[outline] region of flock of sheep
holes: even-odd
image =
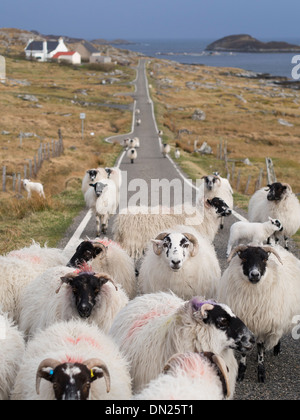
[[[293,317],[300,314],[300,261],[288,251],[288,238],[294,235],[300,227],[300,204],[288,184],[275,183],[257,192],[250,201],[248,222],[238,222],[232,226],[228,248],[228,269],[222,274],[213,243],[226,217],[232,214],[233,196],[229,182],[217,174],[203,178],[203,196],[196,205],[184,205],[184,211],[175,208],[161,209],[132,208],[124,214],[116,214],[113,225],[114,240],[105,237],[110,216],[116,213],[123,175],[118,168],[98,168],[87,170],[81,184],[87,205],[95,212],[97,238],[83,240],[68,256],[63,250],[44,247],[34,243],[29,247],[1,256],[0,294],[0,399],[42,400],[88,400],[174,400],[233,399],[237,381],[244,380],[247,356],[257,342],[258,352],[258,382],[266,382],[264,351],[274,349],[274,355],[280,354],[280,339],[291,331]],[[278,244],[283,237],[285,248]]]

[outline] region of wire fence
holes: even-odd
[[[8,173],[6,166],[2,166],[2,191],[7,192],[9,191],[21,193],[22,187],[22,183],[23,179],[29,179],[36,178],[39,172],[43,165],[44,161],[48,161],[52,158],[61,156],[64,152],[64,147],[62,135],[60,129],[58,132],[59,138],[57,141],[52,139],[47,142],[43,141],[40,145],[36,154],[32,158],[26,159],[26,163],[24,163],[23,171],[20,171],[19,167],[17,171]],[[22,137],[20,134],[20,144],[22,147]]]

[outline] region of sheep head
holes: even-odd
[[[171,270],[176,272],[181,269],[185,261],[190,257],[195,257],[199,252],[199,244],[197,239],[194,235],[187,233],[182,234],[180,233],[162,233],[157,236],[155,240],[152,240],[153,246],[153,250],[156,255],[162,257]]]
[[[84,263],[86,263],[95,258],[102,259],[106,257],[107,252],[107,248],[100,242],[94,242],[87,240],[81,243],[77,248],[75,253],[67,265],[69,267],[74,267],[74,268],[78,267]]]
[[[39,396],[40,392],[40,385],[42,378],[52,384],[56,400],[88,400],[89,397],[91,384],[98,379],[105,378],[107,394],[110,392],[110,375],[106,364],[101,359],[91,359],[87,360],[82,363],[62,363],[53,359],[46,359],[39,365],[36,376],[36,391]]]
[[[246,326],[231,310],[227,305],[218,303],[212,300],[206,300],[201,297],[195,297],[184,305],[184,312],[197,324],[202,325],[210,336],[210,340],[214,336],[213,342],[218,344],[218,348],[204,349],[208,351],[213,351],[219,354],[226,348],[236,350],[242,353],[246,353],[252,350],[255,340],[254,336],[252,333]],[[195,343],[195,347],[194,351],[198,352],[201,347],[201,342]]]
[[[238,255],[242,262],[242,269],[244,274],[249,280],[253,284],[258,284],[266,274],[268,260],[272,253],[282,265],[283,263],[279,254],[273,247],[269,246],[252,246],[240,245],[233,250],[228,259],[228,262],[231,262],[235,255]]]
[[[86,319],[90,317],[94,308],[98,302],[101,295],[101,291],[103,286],[108,282],[112,283],[117,292],[118,289],[115,283],[110,276],[104,273],[98,274],[91,272],[84,272],[78,273],[76,272],[68,274],[61,278],[61,285],[56,293],[60,293],[59,292],[63,284],[65,284],[71,288],[73,297],[74,304],[80,317]]]

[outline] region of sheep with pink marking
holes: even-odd
[[[163,400],[186,400],[190,401],[195,400],[221,400],[230,397],[230,383],[228,369],[225,362],[222,358],[211,353],[199,353],[190,352],[188,353],[174,355],[167,363],[163,372],[159,375],[157,379],[152,380],[148,386],[139,394],[134,397],[134,400],[152,400],[156,401]]]
[[[55,323],[64,320],[70,320],[73,318],[79,318],[83,319],[88,323],[94,323],[105,332],[109,331],[114,319],[120,310],[126,306],[128,302],[128,298],[126,294],[122,289],[120,285],[116,285],[112,278],[105,273],[95,273],[89,266],[84,266],[80,269],[70,272],[70,268],[61,266],[48,270],[34,280],[26,289],[21,299],[20,328],[28,337],[31,337],[39,330],[45,329]]]
[[[1,273],[0,276],[0,305],[3,311],[9,314],[9,316],[17,322],[19,321],[20,309],[20,299],[25,288],[38,276],[51,267],[66,265],[68,260],[61,249],[42,247],[38,244],[34,242],[31,246],[19,250],[15,250],[4,256],[0,256]]]
[[[111,338],[102,331],[95,325],[90,325],[81,320],[71,320],[67,322],[61,322],[54,325],[44,331],[40,331],[28,344],[19,372],[16,378],[14,389],[12,395],[12,400],[118,400],[131,398],[131,379],[129,373],[128,364]]]
[[[241,352],[252,350],[254,342],[254,336],[248,329],[232,312],[228,306],[199,297],[195,297],[186,303],[175,295],[161,292],[138,297],[129,303],[117,316],[110,330],[110,334],[122,350],[131,365],[131,375],[133,379],[133,389],[137,394],[152,380],[157,378],[173,355],[177,353],[196,352],[212,352],[221,356],[229,368],[230,398],[234,392],[237,373],[237,362],[234,355],[234,350]]]

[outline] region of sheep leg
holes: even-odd
[[[245,377],[245,375],[247,368],[247,356],[244,354],[242,354],[239,366],[237,381],[239,382],[243,382]]]
[[[279,343],[274,347],[274,356],[279,356],[281,352],[281,341],[277,342]]]
[[[96,215],[96,223],[97,237],[100,237],[101,232],[100,231],[101,221],[101,217],[98,215]]]
[[[266,375],[264,359],[265,352],[264,343],[259,343],[257,344],[258,354],[258,382],[261,383],[265,383]]]
[[[223,230],[224,228],[224,218],[222,215],[221,220],[220,229]]]
[[[284,235],[285,245],[285,249],[288,250],[289,250],[289,238],[285,236]]]

